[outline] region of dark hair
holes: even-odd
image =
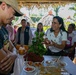
[[[63,19],[62,18],[58,16],[54,16],[53,19],[57,18],[56,19],[58,20],[59,24],[61,24],[60,30],[65,31],[66,31],[64,25]],[[51,28],[51,30],[52,30],[52,29]]]
[[[76,24],[72,23],[68,25],[71,26],[72,26],[73,29],[75,29],[75,25]]]
[[[38,25],[42,25],[42,26],[44,25],[40,22],[39,24],[38,22],[37,28],[37,32],[39,32],[39,30]],[[43,27],[42,30],[40,31],[43,31]]]
[[[28,22],[27,23],[27,24],[30,28],[30,23]]]
[[[22,19],[21,22],[23,21],[28,22],[24,19]]]

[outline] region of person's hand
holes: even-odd
[[[55,46],[57,44],[51,40],[52,41],[47,40],[50,42],[46,44],[47,49],[49,46]]]
[[[57,44],[55,42],[51,40],[52,47],[53,46]]]
[[[52,46],[51,40],[50,42],[48,39],[45,39],[45,45],[47,49],[49,46]]]
[[[46,37],[43,42],[43,44],[49,44],[50,42]]]
[[[10,71],[10,70],[12,67],[13,63],[14,63],[17,56],[11,52],[9,52],[8,50],[7,55],[0,63],[0,70],[4,72]]]

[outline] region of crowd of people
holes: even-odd
[[[68,25],[68,29],[66,31],[64,24],[64,22],[62,18],[58,16],[54,16],[53,18],[52,25],[51,24],[49,29],[47,29],[46,33],[43,29],[43,25],[40,21],[37,25],[37,27],[35,31],[34,32],[34,36],[32,33],[31,26],[30,28],[30,23],[26,21],[28,20],[22,19],[21,22],[21,27],[19,27],[16,34],[14,38],[14,45],[18,45],[17,44],[22,46],[25,45],[31,45],[32,43],[33,36],[34,37],[36,37],[35,33],[38,32],[39,35],[41,31],[42,32],[46,35],[44,37],[45,42],[43,41],[47,49],[47,54],[46,52],[47,55],[60,56],[69,56],[72,61],[74,58],[76,43],[75,38],[76,40],[75,29],[75,25],[76,24],[72,23]],[[13,29],[12,34],[14,30],[15,29]],[[12,37],[9,39],[12,41],[11,39]],[[5,26],[8,27],[8,26],[9,25]],[[9,35],[10,37],[10,32]],[[9,27],[8,29],[10,29]]]
[[[14,52],[13,52],[15,47],[17,44],[22,46],[25,45],[31,45],[32,43],[32,41],[33,37],[36,37],[35,34],[37,31],[39,35],[42,31],[45,35],[44,40],[42,44],[46,44],[45,45],[47,49],[47,51],[46,55],[57,56],[69,56],[72,61],[74,58],[76,43],[76,37],[75,24],[71,23],[70,25],[69,23],[68,30],[65,29],[64,22],[62,18],[58,16],[54,16],[53,18],[51,27],[48,30],[47,28],[46,34],[45,31],[43,29],[43,25],[40,21],[40,23],[38,23],[36,31],[35,31],[33,36],[32,32],[32,29],[31,31],[30,23],[26,21],[28,20],[22,19],[21,22],[21,27],[17,28],[18,27],[14,27],[13,28],[12,21],[14,18],[14,16],[21,16],[22,14],[23,13],[19,12],[17,7],[18,7],[16,3],[17,3],[16,0],[9,0],[11,1],[5,0],[0,0],[0,75],[10,75],[12,70],[14,70],[11,68],[13,68],[15,60],[17,56],[18,55]],[[18,29],[16,30],[15,28],[16,28]],[[14,5],[12,4],[15,3]]]

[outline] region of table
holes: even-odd
[[[76,75],[76,65],[71,61],[69,57],[65,56],[60,59],[60,60],[66,63],[65,69],[71,74],[74,75]],[[35,74],[37,70],[36,68],[36,71],[31,73],[26,73],[22,68],[23,68],[23,64],[21,68],[20,71],[20,73],[15,75],[34,75]],[[56,58],[56,56],[44,56],[44,61],[50,60],[54,58]],[[25,61],[22,61],[22,65],[24,62]],[[22,58],[21,60],[23,60]],[[20,58],[19,57],[19,59],[20,59]],[[18,61],[17,60],[17,62],[18,62]],[[20,60],[20,62],[21,62],[21,61]],[[18,64],[18,66],[19,66],[19,65]]]
[[[66,62],[67,66],[66,64],[65,68],[70,74],[75,75],[76,75],[76,65],[72,62],[68,56],[66,57],[62,57],[60,60],[64,62]],[[44,56],[44,61],[49,60],[55,57],[51,56]]]

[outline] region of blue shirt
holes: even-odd
[[[4,45],[8,43],[9,39],[8,31],[5,29],[6,28],[2,26],[0,29],[0,49],[3,48]]]

